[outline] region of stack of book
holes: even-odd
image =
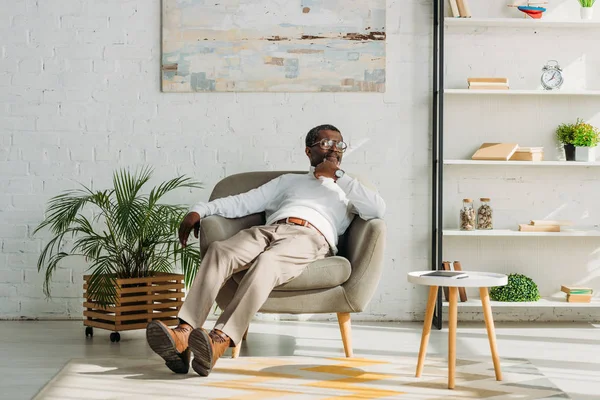
[[[567,302],[590,303],[593,293],[593,288],[583,287],[565,286],[561,286],[561,291],[567,293]]]
[[[531,220],[529,224],[518,224],[518,230],[526,232],[560,232],[563,225],[570,225],[573,223],[570,221],[554,220]]]
[[[510,161],[543,161],[543,147],[518,147],[514,154],[511,156]]]
[[[503,78],[481,77],[473,77],[467,79],[468,85],[468,89],[491,90],[508,90],[509,88],[508,78]]]

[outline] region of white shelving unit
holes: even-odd
[[[538,28],[542,27],[559,28],[574,28],[578,29],[585,28],[600,28],[600,22],[596,21],[570,20],[556,20],[541,18],[543,19],[521,18],[462,18],[446,17],[444,21],[446,26],[451,27],[503,27],[526,28]]]
[[[510,302],[490,301],[493,310],[497,310],[499,308],[530,308],[534,307],[551,308],[561,307],[564,308],[600,307],[600,299],[592,299],[592,303],[581,303],[567,302],[564,296],[556,297],[544,297],[535,302]],[[481,300],[478,298],[472,298],[464,302],[457,302],[459,308],[472,308],[475,310],[481,310]],[[443,302],[444,307],[448,307],[448,302]]]
[[[443,236],[466,236],[479,237],[492,236],[490,237],[499,236],[518,236],[523,237],[532,236],[537,237],[541,236],[550,237],[563,237],[567,236],[574,237],[600,237],[600,230],[584,230],[564,229],[560,232],[524,232],[516,230],[502,229],[482,230],[466,231],[462,231],[458,229],[443,229]]]
[[[535,162],[531,161],[510,161],[478,160],[444,160],[444,165],[450,165],[495,166],[501,165],[502,166],[524,166],[547,167],[596,167],[600,166],[600,162],[585,162],[563,161],[539,161]]]
[[[529,35],[535,35],[538,28],[544,28],[545,32],[556,29],[556,36],[566,33],[573,36],[577,34],[586,35],[596,35],[596,29],[600,30],[600,21],[536,19],[528,18],[460,18],[446,17],[443,22],[445,31],[455,35],[470,35],[476,38],[480,48],[485,48],[483,35],[489,34],[498,36],[505,32],[513,34],[517,31],[520,38],[526,41]],[[485,97],[508,96],[507,100],[498,102],[505,107],[505,101],[514,102],[520,105],[530,101],[535,104],[542,102],[547,103],[546,96],[557,97],[557,104],[584,102],[598,102],[600,90],[574,89],[544,90],[540,88],[536,89],[476,90],[461,88],[443,88],[444,103],[456,102],[461,105],[459,111],[463,109],[473,111],[471,105],[492,104],[495,108],[498,101],[490,101]],[[508,243],[519,243],[514,238],[521,237],[544,238],[555,237],[564,239],[565,250],[575,241],[566,238],[590,238],[591,242],[600,238],[600,229],[566,229],[571,227],[563,227],[562,232],[520,232],[515,225],[515,229],[505,229],[462,231],[458,229],[441,229],[443,237],[454,237],[443,243],[461,248],[475,249],[476,244],[471,245],[473,238],[491,237],[490,241],[481,239],[480,243],[490,243],[495,237],[498,242]],[[577,174],[586,173],[585,170],[574,170],[570,168],[581,167],[592,168],[600,166],[600,162],[548,161],[533,162],[525,161],[484,161],[465,159],[451,159],[460,155],[455,150],[448,159],[443,159],[441,168],[455,168],[452,172],[453,184],[462,179],[463,173],[476,176],[479,167],[518,167],[522,168],[537,167],[552,167],[549,173],[560,172],[563,178],[566,173],[555,169],[567,167],[575,174],[572,179],[577,179]],[[536,302],[491,302],[493,310],[504,309],[521,308],[524,314],[532,314],[537,308],[590,309],[590,315],[600,313],[600,298],[594,298],[591,303],[568,303],[564,293],[555,293]],[[453,134],[460,126],[457,121],[467,124],[472,120],[468,118],[454,118],[450,121],[455,125],[446,128],[447,132],[443,135],[445,144],[456,138]],[[474,312],[481,311],[481,300],[473,295],[467,302],[457,304],[464,311]],[[450,68],[442,62],[441,67],[435,72],[446,75],[450,72],[453,76],[444,78],[445,82],[459,82],[456,71],[461,69]],[[465,52],[461,52],[464,47],[454,54],[460,54],[460,61],[470,65],[468,60],[464,59]],[[518,247],[518,251],[523,253],[529,251],[528,244]],[[508,246],[491,253],[498,258],[501,251],[512,248]],[[509,40],[497,40],[493,45],[503,44],[509,46]],[[465,193],[472,189],[473,182],[465,184]],[[442,191],[441,207],[447,210],[448,204],[443,201],[444,196]],[[560,54],[560,46],[556,46],[550,54]],[[539,81],[528,80],[533,87],[539,85]],[[494,108],[490,107],[479,107],[486,112]],[[522,98],[512,100],[509,96],[521,96]],[[532,274],[534,281],[542,277]],[[482,64],[473,63],[481,69]],[[460,46],[469,45],[461,41]],[[456,253],[449,257],[461,256]],[[443,302],[444,307],[448,306],[448,302]],[[476,71],[470,76],[478,76]],[[501,136],[494,140],[502,141]],[[481,143],[468,143],[475,146]],[[546,173],[543,179],[549,179]],[[488,171],[484,176],[491,176]],[[544,96],[543,100],[536,96]],[[464,166],[460,170],[456,166]],[[463,268],[471,267],[463,264]],[[466,74],[463,80],[466,84]],[[486,129],[482,123],[481,129]],[[444,225],[442,221],[438,228]],[[447,248],[441,252],[447,253]],[[556,289],[560,289],[560,283]]]
[[[524,95],[531,96],[535,95],[544,96],[600,96],[600,90],[583,90],[579,91],[559,90],[545,90],[541,89],[531,90],[515,90],[511,89],[505,90],[491,90],[469,89],[444,89],[444,95],[501,95],[505,96]]]

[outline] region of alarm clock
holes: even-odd
[[[541,82],[542,85],[545,90],[552,90],[559,89],[562,85],[564,80],[561,68],[556,60],[549,60],[546,64],[542,69]]]

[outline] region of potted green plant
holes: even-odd
[[[595,0],[578,0],[581,6],[580,11],[580,13],[581,19],[586,20],[592,19],[593,13],[593,6],[595,2]]]
[[[540,300],[540,295],[538,287],[532,279],[524,275],[513,273],[508,275],[508,281],[507,285],[490,288],[489,294],[491,300],[506,302],[528,302]]]
[[[66,191],[49,200],[45,218],[35,230],[34,234],[47,227],[53,235],[44,247],[38,259],[37,270],[45,273],[44,292],[50,298],[50,285],[53,273],[64,258],[76,256],[84,257],[89,264],[89,274],[84,277],[84,298],[86,336],[93,336],[92,326],[114,330],[110,341],[118,341],[120,337],[117,331],[142,328],[153,319],[177,322],[175,317],[182,303],[184,283],[192,282],[200,257],[199,249],[193,246],[181,247],[176,234],[180,222],[187,212],[187,207],[162,203],[161,198],[176,189],[201,187],[199,183],[183,176],[166,181],[151,189],[149,193],[143,191],[152,175],[152,170],[146,167],[132,174],[125,169],[113,172],[113,188],[95,191],[83,185],[80,189]],[[73,238],[70,248],[63,248],[65,240]],[[180,265],[183,274],[172,273]]]
[[[578,119],[578,120],[574,128],[573,137],[573,144],[576,150],[576,161],[596,162],[596,148],[600,139],[600,131],[595,127]]]
[[[563,144],[565,155],[566,161],[575,161],[575,147],[573,144],[573,140],[574,130],[575,124],[560,124],[556,130],[556,136],[559,143]]]

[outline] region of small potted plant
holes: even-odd
[[[573,144],[574,130],[575,124],[561,124],[556,130],[556,136],[559,143],[563,144],[565,155],[566,161],[575,161],[575,147]]]
[[[540,295],[538,287],[532,279],[521,274],[512,273],[508,275],[508,283],[504,286],[494,287],[490,288],[489,294],[491,300],[505,302],[532,302],[540,300]]]
[[[588,20],[592,19],[593,13],[593,6],[595,2],[595,0],[578,0],[581,6],[580,11],[580,15],[582,20]]]
[[[596,148],[600,140],[600,131],[595,127],[578,119],[573,132],[573,144],[576,150],[576,161],[595,162],[596,160]]]
[[[200,187],[199,183],[182,176],[167,181],[155,187],[148,193],[143,191],[152,174],[152,169],[144,168],[133,174],[124,169],[113,173],[113,188],[95,191],[82,185],[80,189],[67,191],[49,200],[46,216],[34,233],[48,227],[53,236],[46,244],[38,259],[38,270],[45,273],[44,292],[49,298],[52,275],[64,258],[78,256],[88,262],[90,274],[84,276],[84,324],[86,328],[86,336],[93,336],[93,326],[114,331],[109,338],[114,342],[121,340],[118,331],[144,328],[152,319],[160,319],[169,325],[178,324],[176,316],[182,303],[184,283],[191,282],[196,271],[200,257],[199,249],[194,246],[181,247],[176,234],[179,223],[188,211],[186,206],[163,204],[160,199],[175,189]],[[177,265],[181,266],[183,274],[172,273]],[[73,239],[72,245],[65,247],[65,239]]]

